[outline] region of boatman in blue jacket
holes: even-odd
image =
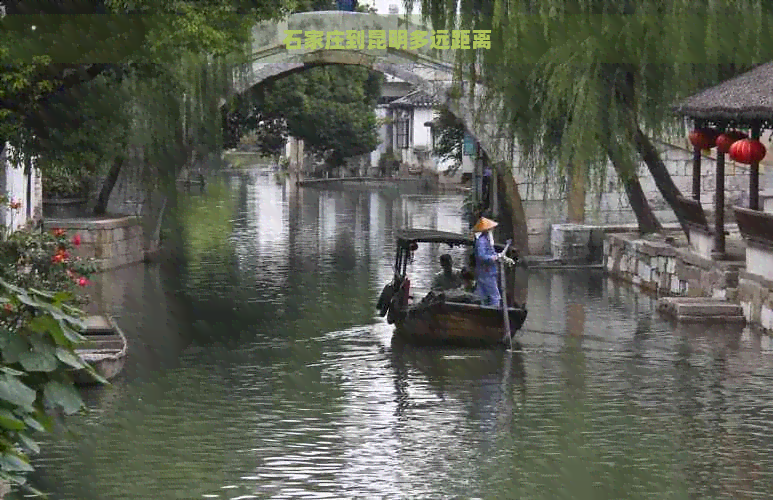
[[[475,240],[474,251],[476,262],[475,270],[476,278],[476,292],[481,298],[483,305],[494,306],[499,306],[501,302],[501,297],[497,282],[497,260],[509,265],[513,265],[514,261],[502,253],[496,253],[494,249],[494,243],[492,231],[499,223],[486,218],[481,217],[472,230],[476,235]]]

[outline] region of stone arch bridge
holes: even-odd
[[[487,32],[445,32],[446,37],[436,36],[436,48],[431,42],[432,30],[418,23],[392,15],[335,11],[292,14],[282,22],[261,22],[253,28],[251,61],[235,71],[233,92],[241,93],[258,84],[317,65],[334,64],[358,65],[399,78],[416,86],[442,103],[463,122],[478,141],[493,163],[507,165],[511,172],[514,158],[513,144],[499,133],[498,126],[490,119],[497,115],[494,105],[482,98],[484,88],[478,86],[471,98],[469,81],[460,82],[455,79],[454,57],[457,49],[466,50],[486,49]],[[523,208],[517,185],[512,176],[504,176],[507,180],[505,188],[513,205],[515,219],[521,219],[520,230],[515,229],[519,225],[514,220],[515,244],[525,252],[529,252]]]

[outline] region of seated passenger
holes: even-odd
[[[475,279],[474,272],[466,267],[464,267],[460,273],[461,281],[461,287],[464,291],[469,292],[473,292],[475,288]]]
[[[453,260],[449,254],[443,254],[440,258],[440,263],[442,271],[435,276],[432,283],[431,290],[436,291],[442,291],[454,289],[459,287],[462,285],[462,281],[458,273],[453,270]]]
[[[444,292],[444,300],[451,302],[458,302],[472,304],[480,304],[481,301],[477,294],[474,293],[475,287],[474,272],[465,266],[460,273],[461,284],[458,288]]]

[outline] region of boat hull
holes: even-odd
[[[442,302],[429,305],[420,305],[409,308],[404,315],[395,322],[395,335],[413,343],[476,346],[506,345],[504,318],[502,310],[498,308],[469,304],[449,302]],[[522,326],[528,314],[524,307],[511,307],[508,312],[511,332],[511,339]]]
[[[128,348],[128,344],[125,336],[112,319],[106,319],[107,324],[87,330],[82,333],[87,340],[76,348],[76,351],[84,361],[91,365],[100,376],[109,381],[117,376],[123,369]],[[99,385],[98,381],[86,370],[74,370],[73,377],[75,384],[80,386]]]
[[[88,362],[100,376],[109,381],[116,377],[122,371],[125,361],[125,356],[117,357],[112,355],[110,358],[98,360],[90,360],[86,357],[82,358]],[[76,385],[80,386],[99,385],[100,383],[88,372],[84,370],[78,370],[73,373],[73,379]]]

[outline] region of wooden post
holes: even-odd
[[[693,161],[692,184],[692,196],[694,200],[700,202],[701,186],[701,156],[702,156],[700,148],[695,147],[693,153]]]
[[[749,208],[752,210],[760,210],[759,201],[759,163],[754,163],[750,165],[749,192]],[[759,140],[761,134],[761,128],[759,124],[755,124],[752,128],[751,135],[751,139]]]
[[[724,258],[725,254],[725,232],[724,221],[725,199],[725,185],[724,181],[725,173],[725,154],[717,151],[715,186],[715,222],[714,249],[713,254],[714,260],[720,260]]]

